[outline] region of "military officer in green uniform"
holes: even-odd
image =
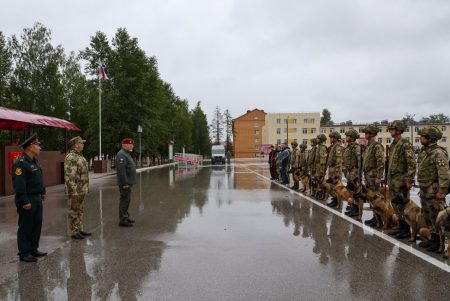
[[[37,158],[40,153],[41,147],[36,135],[32,135],[21,144],[24,150],[24,154],[14,162],[12,169],[12,180],[15,193],[15,202],[19,216],[17,238],[18,247],[20,260],[27,262],[36,262],[38,257],[42,257],[47,255],[47,253],[38,251],[41,232],[43,215],[43,206],[42,201],[46,199],[46,191],[44,186],[42,170]]]
[[[367,141],[367,146],[364,152],[363,157],[363,164],[362,168],[364,174],[365,186],[373,191],[379,191],[381,182],[384,172],[384,148],[382,144],[376,141],[376,137],[379,131],[379,127],[373,124],[367,126],[364,128],[365,138]],[[374,212],[374,215],[372,219],[365,221],[365,224],[375,226],[377,220],[379,221],[383,220],[381,216],[376,216]]]
[[[318,144],[316,149],[315,162],[314,162],[316,174],[314,175],[319,184],[322,181],[325,176],[327,167],[327,163],[328,149],[325,143],[327,141],[327,137],[325,134],[321,134],[317,136]],[[315,197],[320,199],[323,197],[320,195],[316,195]]]
[[[130,217],[128,210],[130,202],[132,185],[136,183],[136,168],[133,160],[131,156],[134,146],[134,141],[130,138],[124,138],[122,141],[122,149],[117,153],[116,157],[116,161],[117,177],[120,194],[119,213],[119,226],[126,227],[132,227],[135,221]]]
[[[449,168],[448,163],[449,159],[447,151],[443,148],[437,145],[437,141],[442,138],[442,132],[436,126],[428,126],[419,131],[420,141],[423,146],[418,157],[418,182],[420,189],[420,196],[423,215],[428,226],[431,232],[431,239],[420,244],[421,247],[426,247],[428,251],[434,252],[438,250],[440,245],[439,238],[439,230],[435,224],[438,213],[445,208],[445,197],[448,192],[449,184]]]
[[[298,167],[298,158],[299,154],[298,143],[294,141],[294,142],[291,143],[292,148],[291,157],[291,162],[290,160],[291,167],[291,171],[294,185],[291,187],[290,188],[294,190],[298,190],[299,188],[299,179],[297,175]]]
[[[313,196],[315,195],[317,189],[314,187],[313,182],[313,176],[314,178],[316,173],[315,164],[315,159],[317,146],[319,142],[317,138],[312,138],[311,140],[310,138],[311,147],[312,147],[308,154],[307,164],[308,168],[308,173],[310,177],[311,186],[310,195]]]
[[[390,144],[390,151],[387,175],[387,184],[388,184],[391,197],[392,205],[400,219],[400,225],[399,229],[393,229],[387,233],[400,239],[410,237],[410,227],[404,219],[404,208],[409,198],[409,191],[414,184],[416,171],[416,163],[414,151],[412,145],[407,139],[402,137],[402,134],[406,128],[405,124],[400,120],[395,120],[387,126],[394,141]],[[407,198],[395,198],[395,196],[401,193],[405,188],[408,192]],[[405,203],[395,203],[392,199],[401,199],[405,200]]]
[[[84,239],[85,236],[89,236],[92,234],[84,231],[83,225],[84,205],[84,201],[89,189],[89,175],[88,164],[82,153],[85,141],[79,136],[70,139],[71,151],[66,155],[64,164],[65,172],[65,182],[66,192],[68,196],[68,214],[70,225],[71,237],[74,239]]]
[[[355,193],[359,193],[359,188],[361,184],[361,180],[359,177],[359,173],[361,153],[361,147],[356,141],[360,136],[358,132],[354,129],[350,129],[345,133],[347,145],[344,150],[343,154],[342,169],[347,180],[347,186],[354,195],[358,195]],[[358,203],[356,199],[354,199],[354,204],[351,208],[351,210],[347,211],[345,214],[351,217],[354,217],[359,215]]]
[[[342,166],[343,147],[341,144],[341,134],[335,131],[329,134],[331,145],[329,149],[329,153],[327,162],[328,174],[328,178],[334,186],[337,182],[341,180],[342,176],[341,170]],[[330,193],[332,197],[332,201],[326,205],[330,207],[336,207],[338,202],[333,188]]]

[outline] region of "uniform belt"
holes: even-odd
[[[27,195],[32,196],[40,196],[43,194],[41,193],[27,193]]]

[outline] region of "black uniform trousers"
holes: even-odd
[[[129,217],[129,215],[128,211],[130,203],[132,186],[130,184],[127,189],[119,188],[120,192],[119,214],[119,220],[122,222],[126,222]]]
[[[41,195],[28,195],[32,208],[28,210],[22,208],[18,208],[19,217],[18,224],[17,240],[19,253],[17,254],[22,257],[35,251],[38,249],[42,226],[43,214],[43,208],[42,204]]]

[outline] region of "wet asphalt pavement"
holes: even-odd
[[[248,162],[229,166],[204,167],[195,169],[165,168],[140,173],[138,183],[133,189],[130,213],[137,220],[134,228],[118,228],[118,195],[115,176],[94,180],[85,207],[85,229],[93,232],[93,236],[83,241],[73,241],[68,238],[67,205],[62,186],[48,188],[49,198],[45,205],[41,250],[50,251],[49,256],[36,264],[19,262],[16,253],[17,214],[11,197],[0,201],[0,254],[2,268],[0,272],[0,300],[340,300],[436,300],[447,299],[450,274],[429,261],[448,264],[437,256],[421,258],[414,254],[415,247],[399,247],[366,227],[362,227],[303,197],[267,180],[267,164]]]

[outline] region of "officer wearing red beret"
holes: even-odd
[[[129,216],[128,210],[130,202],[132,185],[136,183],[136,168],[133,160],[131,156],[134,146],[134,141],[130,138],[124,138],[122,141],[122,149],[117,153],[116,160],[117,177],[120,194],[119,213],[119,226],[126,227],[132,227],[135,221]]]

